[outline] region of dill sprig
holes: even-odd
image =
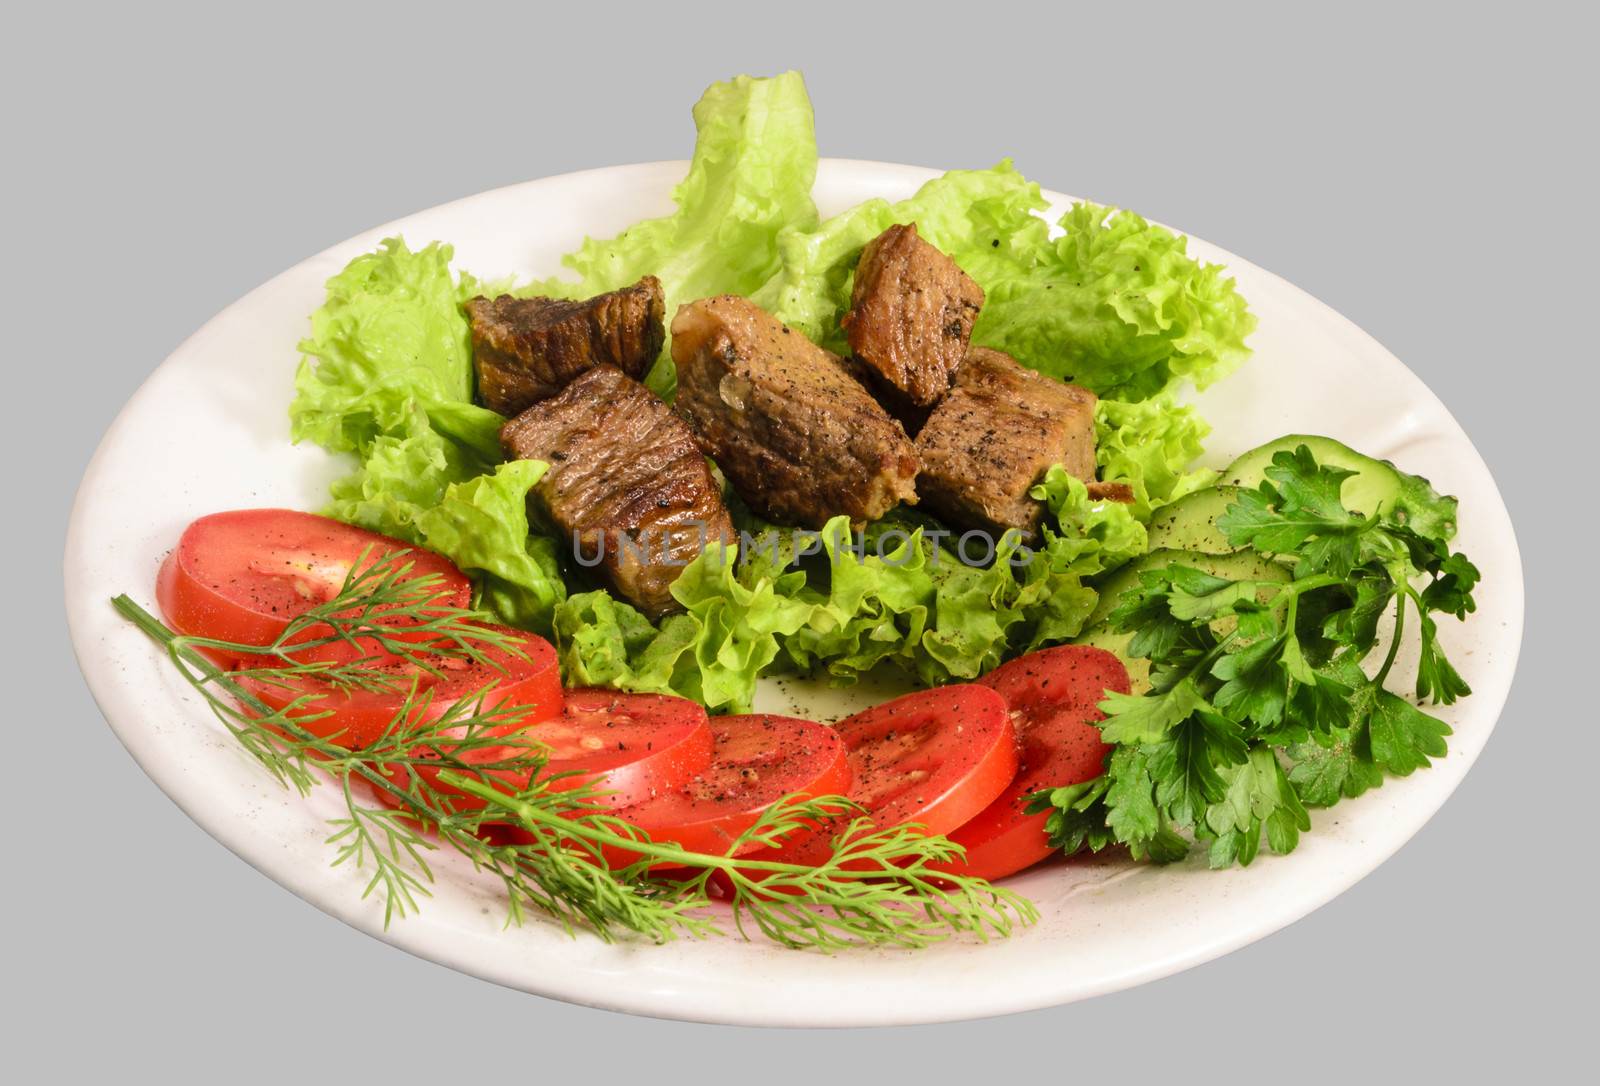
[[[463,660],[499,668],[495,653],[519,654],[514,638],[482,624],[487,615],[449,605],[437,577],[412,577],[402,551],[357,563],[336,596],[299,616],[268,646],[178,635],[124,594],[111,601],[119,612],[156,641],[242,748],[280,782],[304,795],[326,778],[339,790],[345,810],[330,822],[334,862],[371,872],[363,896],[381,895],[386,924],[417,911],[435,878],[427,854],[445,845],[502,883],[509,924],[522,924],[531,911],[551,917],[569,931],[588,930],[608,941],[628,932],[659,942],[724,934],[713,900],[724,896],[733,932],[746,939],[758,935],[788,947],[833,950],[856,946],[923,947],[955,936],[1002,937],[1038,918],[1030,901],[984,880],[934,871],[934,865],[961,856],[960,847],[915,825],[877,827],[849,800],[839,796],[781,799],[722,854],[693,852],[650,836],[611,814],[595,789],[545,770],[549,752],[525,731],[506,736],[526,715],[523,706],[485,705],[488,687],[432,713],[432,695],[402,668],[376,672],[368,666],[375,658],[393,657],[436,675],[440,660]],[[359,751],[305,727],[327,716],[307,693],[274,710],[240,684],[242,677],[295,690],[307,678],[343,688],[394,692],[404,696],[385,733]],[[848,818],[826,861],[815,866],[737,856],[751,846],[772,847],[797,833]],[[306,660],[305,652],[341,642],[359,650],[350,661]],[[199,649],[246,657],[250,666],[227,672]],[[523,831],[514,842],[496,829],[509,824]],[[514,792],[506,777],[531,782]]]
[[[635,826],[593,810],[587,818],[558,820],[535,796],[505,794],[473,778],[446,771],[440,780],[475,796],[535,836],[535,848],[547,852],[564,844],[587,863],[610,848],[640,857],[614,873],[626,881],[653,884],[696,908],[710,899],[712,880],[718,877],[730,901],[735,931],[748,938],[751,929],[785,946],[836,949],[862,944],[923,947],[961,932],[981,939],[1005,935],[1038,917],[1030,901],[980,879],[933,871],[932,864],[958,858],[961,847],[912,823],[879,829],[844,796],[788,797],[770,808],[722,854],[693,853],[672,842],[655,842]],[[775,846],[791,836],[849,814],[855,816],[834,839],[829,859],[815,866],[738,856],[745,845]],[[658,866],[689,871],[684,877],[665,879],[652,874]]]
[[[449,593],[440,574],[412,575],[414,567],[405,550],[389,552],[373,561],[371,546],[360,554],[335,596],[294,617],[272,643],[262,646],[187,635],[181,639],[184,646],[251,658],[252,666],[233,673],[272,682],[314,677],[335,686],[381,692],[403,690],[407,681],[397,673],[376,671],[367,665],[380,658],[394,658],[434,677],[443,677],[442,660],[501,667],[491,650],[523,658],[517,639],[490,623],[493,616],[448,604]],[[307,653],[341,644],[353,651],[347,660],[317,661]]]

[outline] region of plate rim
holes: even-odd
[[[1281,276],[1191,234],[1192,240],[1224,254],[1230,269],[1247,266],[1274,280],[1366,342],[1375,354],[1422,389],[1471,449],[1506,531],[1506,566],[1515,568],[1514,610],[1495,645],[1507,656],[1505,687],[1481,714],[1487,723],[1480,743],[1464,755],[1464,764],[1416,827],[1360,864],[1357,872],[1330,889],[1297,902],[1286,919],[1225,939],[1198,939],[1183,953],[1127,969],[1091,987],[1058,993],[1012,992],[999,985],[977,1008],[955,1005],[940,1013],[924,1009],[873,1013],[782,1013],[769,1006],[675,1007],[655,993],[634,993],[621,981],[578,989],[558,985],[530,986],[527,980],[473,961],[446,941],[421,948],[427,938],[407,938],[406,928],[418,927],[427,916],[407,918],[388,930],[374,930],[357,909],[324,899],[278,874],[223,826],[231,819],[193,809],[132,739],[138,722],[119,721],[125,708],[113,705],[116,682],[92,664],[92,648],[84,617],[88,606],[105,606],[75,585],[75,559],[83,554],[84,513],[97,481],[107,470],[107,449],[136,415],[143,398],[154,394],[159,372],[209,333],[225,316],[286,279],[357,245],[395,233],[420,216],[546,185],[568,184],[585,176],[637,174],[636,186],[655,173],[680,178],[688,165],[684,160],[663,160],[601,167],[548,176],[477,192],[373,226],[308,256],[245,292],[180,341],[143,379],[106,428],[87,463],[71,505],[62,559],[67,619],[74,656],[99,711],[129,754],[156,786],[212,838],[281,887],[355,929],[419,957],[507,987],[585,1005],[662,1018],[767,1026],[850,1026],[923,1023],[995,1016],[1068,1002],[1130,987],[1192,968],[1288,927],[1364,879],[1408,843],[1442,808],[1471,769],[1498,724],[1515,677],[1524,635],[1526,602],[1524,569],[1514,524],[1494,475],[1469,435],[1430,387],[1377,339],[1343,314]],[[919,184],[942,170],[862,159],[823,158],[818,163],[819,180],[824,171],[885,171]],[[1041,190],[1048,200],[1072,199],[1052,190]],[[1476,708],[1487,705],[1475,694]]]

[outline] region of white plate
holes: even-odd
[[[288,445],[286,412],[299,339],[328,277],[389,234],[454,242],[458,265],[482,275],[544,275],[587,234],[609,236],[641,217],[665,213],[685,163],[655,163],[548,178],[475,196],[364,233],[287,271],[228,308],[182,345],[135,394],[104,438],[77,495],[65,552],[66,602],[75,649],[91,690],[120,739],[155,782],[213,836],[267,875],[333,916],[416,954],[503,984],[570,1001],[645,1014],[728,1023],[851,1026],[960,1019],[1037,1008],[1120,989],[1204,962],[1283,927],[1336,896],[1393,854],[1445,801],[1481,751],[1507,696],[1522,635],[1523,593],[1519,554],[1505,507],[1480,456],[1444,407],[1400,362],[1353,324],[1291,285],[1209,244],[1192,241],[1197,256],[1229,265],[1260,321],[1253,361],[1199,401],[1215,430],[1207,459],[1214,463],[1285,431],[1326,433],[1425,476],[1462,500],[1460,544],[1485,571],[1477,615],[1464,625],[1445,621],[1443,641],[1476,693],[1442,713],[1455,730],[1448,756],[1429,769],[1313,816],[1314,828],[1288,858],[1264,854],[1251,868],[1209,873],[1199,861],[1158,870],[1108,859],[1044,866],[1011,881],[1041,906],[1042,922],[1007,942],[949,944],[919,952],[804,953],[733,940],[612,945],[538,921],[506,931],[495,889],[448,858],[437,865],[440,883],[421,913],[384,929],[380,904],[361,900],[362,875],[329,866],[324,819],[333,812],[329,794],[305,802],[280,789],[234,746],[144,637],[117,618],[106,600],[122,590],[149,604],[159,559],[193,517],[221,509],[276,505],[318,509],[340,464],[317,448]],[[825,215],[872,196],[904,197],[935,173],[926,169],[854,161],[824,161],[815,196]],[[843,703],[830,691],[813,707],[831,716]],[[787,700],[768,687],[768,708]]]

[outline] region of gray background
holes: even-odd
[[[647,1073],[662,1066],[710,1078],[916,1075],[1152,1080],[1158,1075],[1389,1079],[1419,1069],[1522,1072],[1573,1065],[1591,1002],[1592,907],[1579,885],[1593,831],[1583,766],[1593,757],[1588,574],[1593,501],[1568,499],[1592,468],[1594,310],[1592,33],[1531,3],[1484,15],[1341,5],[1320,15],[1262,8],[1073,10],[1042,20],[992,0],[943,16],[925,3],[892,14],[870,6],[577,8],[571,16],[481,5],[334,13],[274,2],[242,12],[142,10],[11,15],[4,46],[7,450],[12,585],[25,595],[11,631],[10,841],[5,909],[8,1068],[125,1074],[143,1059],[174,1080],[334,1075]],[[69,499],[100,434],[133,389],[187,333],[261,280],[372,224],[483,189],[577,168],[688,155],[690,104],[710,80],[793,66],[807,72],[824,155],[974,167],[1007,155],[1048,186],[1129,206],[1219,243],[1307,288],[1373,333],[1429,382],[1477,441],[1506,493],[1525,550],[1529,629],[1518,682],[1495,740],[1453,800],[1398,857],[1332,904],[1286,931],[1193,972],[1086,1004],[949,1027],[799,1036],[631,1019],[507,992],[387,948],[304,905],[217,846],[146,781],[99,718],[70,657],[56,578]]]

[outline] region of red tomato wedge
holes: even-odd
[[[1070,645],[1041,650],[1023,656],[990,672],[980,682],[1001,694],[1008,702],[1020,745],[1019,769],[1010,786],[988,807],[948,836],[966,848],[965,862],[945,865],[945,870],[992,879],[1015,873],[1047,857],[1052,852],[1047,839],[1046,814],[1029,815],[1024,811],[1027,796],[1040,790],[1084,782],[1100,774],[1111,747],[1103,743],[1096,723],[1104,717],[1097,707],[1107,691],[1130,692],[1127,670],[1114,655],[1102,649]]]
[[[157,599],[167,620],[179,633],[259,646],[271,643],[296,616],[335,597],[365,551],[369,563],[390,552],[406,549],[412,577],[435,575],[443,603],[464,608],[470,605],[471,583],[449,560],[400,541],[313,514],[281,509],[228,511],[203,517],[190,524],[158,572]],[[211,655],[226,666],[237,661],[214,651]]]
[[[851,716],[834,726],[847,748],[853,782],[847,796],[862,806],[879,828],[914,822],[925,826],[930,834],[947,834],[977,814],[1005,790],[1017,771],[1017,754],[1014,730],[1004,698],[988,687],[965,683],[908,694]],[[824,828],[785,844],[778,857],[788,862],[818,864],[830,854],[831,838],[843,824]]]
[[[616,815],[644,829],[654,841],[672,841],[691,851],[721,855],[775,802],[794,793],[813,797],[846,793],[852,779],[844,742],[832,728],[809,721],[774,715],[756,714],[712,719],[713,746],[710,764],[682,788],[637,805],[616,810]]]
[[[322,679],[301,677],[285,685],[236,672],[238,685],[273,709],[285,708],[297,698],[308,696],[313,700],[291,714],[308,730],[353,749],[363,749],[382,736],[394,721],[414,688],[431,696],[424,707],[410,718],[413,725],[437,721],[455,703],[487,688],[480,711],[527,707],[502,726],[507,736],[561,713],[563,702],[556,651],[545,639],[508,627],[483,625],[507,635],[518,652],[480,645],[489,662],[481,663],[427,653],[423,658],[442,674],[437,676],[403,658],[392,657],[371,661],[370,670],[395,677],[394,690],[340,690]]]

